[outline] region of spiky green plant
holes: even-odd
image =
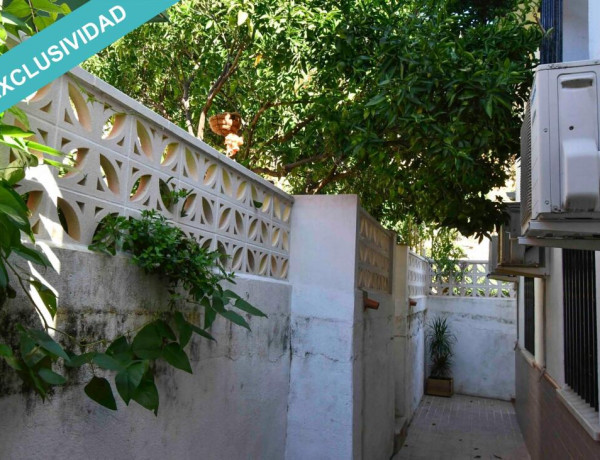
[[[448,319],[444,317],[436,317],[428,323],[427,342],[431,365],[430,376],[434,378],[447,378],[451,376],[452,355],[453,357],[452,346],[456,341],[456,337],[450,331]]]

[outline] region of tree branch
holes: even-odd
[[[316,162],[320,162],[329,157],[329,154],[322,153],[324,154],[317,155],[299,160],[295,162],[285,165],[275,170],[270,169],[265,167],[259,167],[251,168],[252,171],[258,174],[263,174],[278,178],[286,176],[290,172],[295,169],[305,164]]]
[[[342,173],[336,174],[338,166],[337,164],[333,167],[329,174],[324,178],[312,192],[312,194],[317,194],[322,191],[324,187],[330,184],[341,180],[350,177],[355,174],[359,167],[360,163],[357,163],[354,167]]]
[[[203,139],[206,120],[206,116],[212,105],[216,96],[217,96],[227,81],[235,71],[239,65],[239,61],[245,49],[245,45],[241,43],[237,50],[235,57],[231,61],[231,54],[229,55],[228,60],[224,67],[222,72],[213,85],[210,90],[205,104],[202,110],[198,127],[197,136],[199,139]]]
[[[289,130],[281,136],[274,136],[263,144],[263,146],[268,146],[274,143],[284,143],[289,141],[299,132],[317,118],[313,115],[312,115],[307,118],[299,123],[293,128]]]
[[[257,125],[260,118],[264,113],[264,112],[273,107],[288,106],[300,104],[306,104],[311,102],[311,99],[301,99],[299,100],[283,101],[273,102],[269,101],[263,104],[253,118],[246,131],[245,130],[245,134],[247,133],[245,141],[245,146],[243,158],[247,158],[250,152],[253,141],[254,133]],[[298,129],[298,131],[302,129],[307,123]]]
[[[186,79],[183,83],[183,92],[181,100],[183,107],[184,111],[186,128],[191,135],[194,135],[193,123],[192,122],[189,97],[190,97],[190,88],[192,78]]]

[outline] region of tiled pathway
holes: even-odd
[[[530,458],[524,443],[517,421],[513,405],[508,402],[460,395],[456,395],[451,398],[425,396],[422,401],[408,430],[408,435],[400,451],[392,460],[408,459],[431,460],[441,459],[448,460],[461,459],[526,460]]]

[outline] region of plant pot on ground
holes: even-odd
[[[449,397],[453,395],[453,379],[451,375],[452,355],[453,357],[452,346],[456,342],[456,338],[450,331],[448,319],[443,317],[436,317],[427,326],[428,330],[426,336],[430,362],[430,375],[427,379],[425,393],[429,395],[442,396]]]

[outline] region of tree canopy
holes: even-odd
[[[526,18],[535,4],[518,0],[343,0],[337,3],[326,0],[182,0],[170,10],[168,24],[152,24],[139,28],[85,64],[86,68],[222,151],[223,139],[206,129],[208,116],[230,110],[242,115],[244,144],[235,159],[257,173],[279,181],[292,193],[357,193],[368,211],[392,226],[409,215],[418,221],[455,228],[466,235],[483,234],[503,219],[503,207],[488,193],[506,182],[509,167],[518,153],[520,120],[531,82],[531,71],[542,32]]]

